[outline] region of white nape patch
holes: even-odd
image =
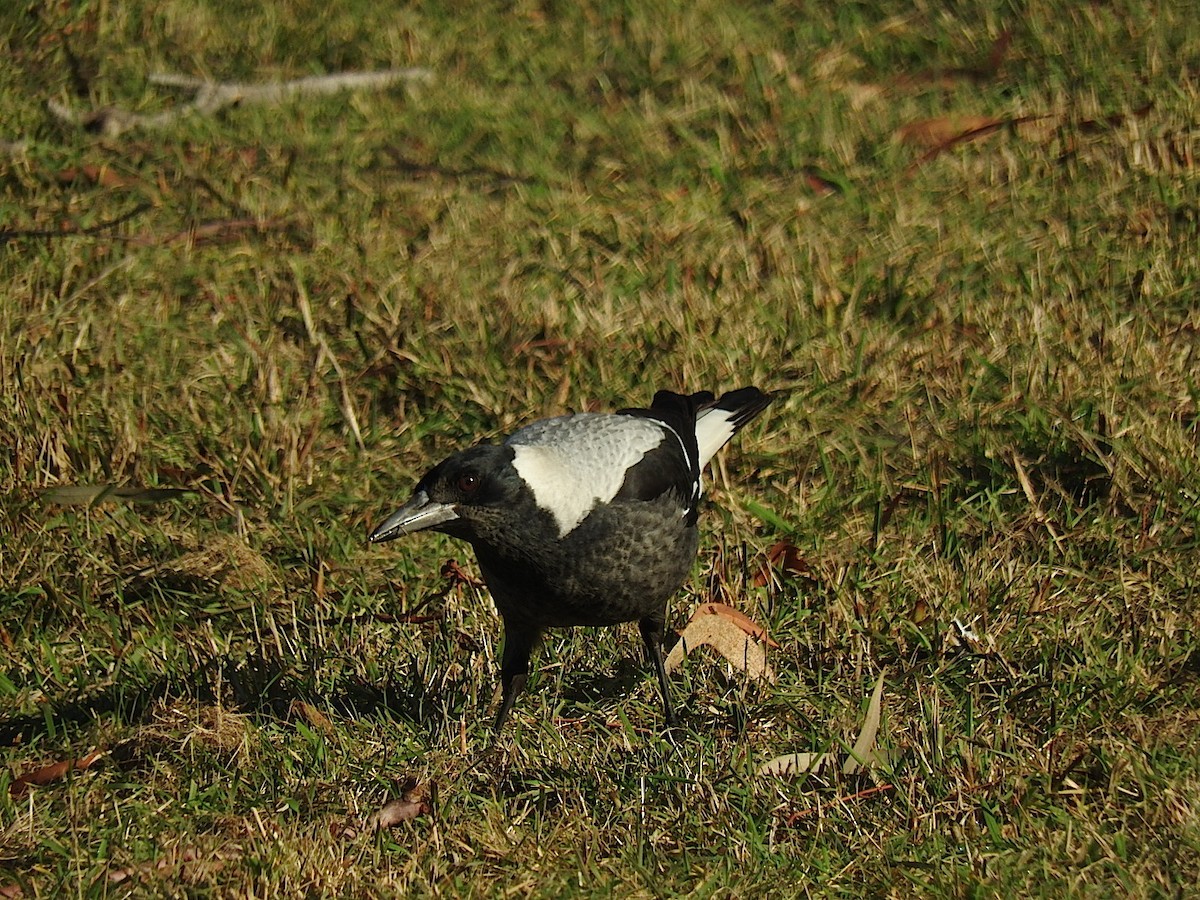
[[[514,450],[513,466],[532,491],[536,504],[552,515],[562,538],[581,523],[596,505],[610,501],[621,488],[627,471],[664,440],[668,434],[661,423],[638,417],[611,414],[581,413],[538,421],[516,432],[504,442]]]
[[[696,426],[696,434],[699,453],[699,466],[702,470],[710,459],[730,440],[737,430],[731,423],[736,413],[715,407],[711,407],[700,412],[697,417]]]

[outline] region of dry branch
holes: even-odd
[[[428,82],[433,76],[430,69],[418,67],[370,72],[351,72],[305,77],[281,82],[261,83],[213,82],[188,76],[165,73],[153,74],[148,78],[151,84],[195,92],[191,101],[161,113],[144,115],[113,107],[106,107],[91,111],[74,110],[54,100],[47,101],[49,110],[60,121],[111,137],[134,128],[162,128],[189,114],[212,115],[228,106],[246,103],[279,104],[295,96],[329,94],[349,90],[381,90],[399,83]]]

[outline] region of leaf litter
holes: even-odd
[[[701,646],[710,646],[735,667],[753,678],[773,681],[775,676],[766,659],[766,645],[778,647],[764,628],[728,605],[719,603],[706,603],[698,607],[665,660],[665,667],[668,672],[676,671],[690,651]]]
[[[882,716],[882,699],[885,673],[880,672],[869,702],[867,711],[854,744],[842,763],[842,774],[853,775],[861,770],[888,763],[888,755],[876,748]],[[810,751],[789,753],[776,757],[761,765],[758,771],[759,776],[784,777],[818,773],[824,766],[837,764],[838,755],[832,752],[817,752]]]

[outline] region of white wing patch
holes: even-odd
[[[710,407],[699,412],[696,423],[696,434],[699,453],[699,468],[702,470],[708,462],[732,437],[738,429],[730,423],[736,413],[716,407]]]
[[[561,537],[569,533],[582,522],[596,505],[610,501],[621,488],[627,471],[664,440],[667,433],[660,423],[644,418],[613,414],[581,413],[538,421],[516,432],[504,442],[514,450],[513,466],[532,491],[537,505],[553,515]]]

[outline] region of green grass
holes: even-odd
[[[158,3],[13,3],[0,14],[0,140],[12,143],[0,160],[0,892],[47,896],[1183,896],[1200,877],[1200,607],[1196,566],[1200,512],[1200,197],[1196,168],[1200,27],[1189,4],[827,4],[475,5]],[[448,558],[476,574],[467,548],[433,535],[371,549],[364,536],[444,453],[548,413],[646,402],[657,387],[729,389],[749,382],[785,393],[715,464],[695,575],[671,606],[678,627],[698,601],[730,602],[770,629],[777,682],[763,685],[700,653],[673,679],[685,726],[667,741],[634,628],[552,634],[496,754],[484,755],[500,628],[484,588],[438,574]],[[160,70],[246,82],[403,65],[432,68],[432,84],[226,110],[108,138],[57,123],[45,101],[154,113],[180,99],[145,80]],[[877,676],[885,672],[883,744],[894,766],[854,776],[759,777],[759,766],[778,755],[852,745]],[[1001,120],[994,135],[930,150],[897,136],[916,122],[969,115]],[[102,484],[190,491],[158,502],[55,503],[45,489]],[[432,812],[376,835],[364,823],[411,778],[429,787]],[[9,790],[19,775],[101,749],[98,763],[27,793]],[[790,539],[807,571],[756,583],[769,547]],[[1012,35],[998,70],[986,63],[1005,30]]]

